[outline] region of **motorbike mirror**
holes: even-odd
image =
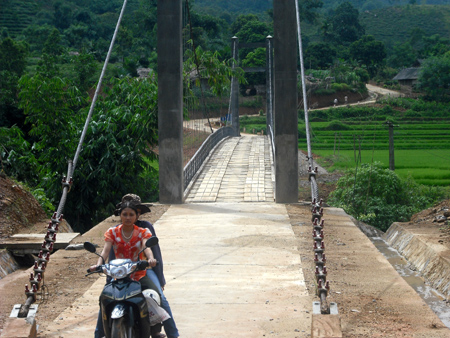
[[[83,246],[85,250],[86,250],[92,253],[96,253],[96,249],[94,245],[95,244],[93,244],[89,242],[84,242]]]
[[[155,236],[153,236],[147,240],[146,243],[146,247],[150,247],[149,248],[154,246],[158,244],[159,243],[159,239]]]

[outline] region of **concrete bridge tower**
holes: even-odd
[[[183,203],[183,189],[184,185],[183,168],[183,133],[182,32],[182,0],[158,0],[158,117],[159,139],[159,175],[160,203],[177,204]],[[275,177],[275,199],[277,203],[292,203],[298,201],[298,158],[297,113],[297,66],[295,0],[276,0],[274,4],[274,109]]]

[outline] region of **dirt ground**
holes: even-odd
[[[327,301],[337,303],[342,326],[343,337],[347,338],[404,337],[413,338],[422,337],[431,338],[450,337],[449,331],[435,315],[407,284],[405,280],[395,272],[389,271],[394,269],[386,260],[380,259],[380,255],[357,227],[344,225],[338,221],[330,224],[330,219],[336,220],[338,215],[329,216],[329,211],[325,208],[324,217],[325,223],[324,227],[328,275],[327,279],[330,283],[330,290]],[[297,238],[298,242],[297,246],[301,257],[303,273],[305,277],[305,282],[311,295],[315,295],[316,283],[314,257],[311,249],[313,242],[311,231],[310,224],[304,223],[306,209],[298,205],[287,205],[292,227]],[[433,241],[441,240],[438,233]],[[426,225],[436,227],[431,222]],[[441,303],[446,306],[445,299]],[[435,229],[430,229],[432,234]],[[420,230],[426,232],[425,228]]]

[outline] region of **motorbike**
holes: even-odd
[[[145,270],[148,266],[148,261],[143,260],[135,262],[129,259],[116,259],[97,267],[95,271],[88,270],[86,276],[95,273],[103,273],[112,278],[111,282],[106,284],[100,296],[100,307],[104,331],[107,338],[149,338],[155,328],[170,317],[165,310],[160,307],[160,302],[159,295],[156,291],[148,289],[142,291],[140,283],[131,279],[130,276],[134,271]],[[89,242],[84,242],[84,249],[101,257],[96,251],[95,246]],[[146,242],[146,249],[158,244],[158,237],[151,237]]]

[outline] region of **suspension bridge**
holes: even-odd
[[[323,210],[315,178],[318,173],[314,167],[308,134],[308,174],[311,185],[311,201],[301,210],[298,222],[311,237],[309,262],[314,266],[315,276],[311,286],[306,284],[299,246],[285,204],[298,203],[297,84],[297,41],[301,57],[301,39],[297,3],[293,0],[274,1],[274,36],[266,38],[267,135],[255,136],[240,135],[239,122],[238,85],[236,79],[231,81],[229,119],[223,127],[210,134],[192,159],[185,165],[183,157],[183,111],[182,64],[182,1],[158,1],[158,50],[160,203],[173,205],[155,224],[166,264],[167,294],[182,337],[261,337],[265,336],[290,337],[343,337],[338,305],[328,301],[330,287],[327,274],[338,275],[338,269],[331,271],[326,266],[345,255],[352,256],[353,247],[325,254],[326,241],[324,233],[329,225],[336,227],[334,235],[341,236],[351,233],[367,251],[361,265],[377,262],[383,273],[365,265],[366,276],[357,276],[360,285],[355,294],[382,278],[395,286],[397,294],[412,300],[413,306],[422,303],[370,243],[341,211],[332,208]],[[42,331],[42,337],[77,337],[92,333],[97,316],[98,298],[105,280],[99,278],[88,291]],[[50,259],[58,228],[77,158],[77,153],[63,182],[63,199],[50,224],[30,281],[31,285],[26,291],[27,303],[16,314],[18,320],[28,317],[41,283],[42,276]],[[4,330],[1,337],[19,337],[16,321]],[[434,315],[422,307],[416,315],[432,320]],[[423,327],[421,332],[428,337],[445,337],[448,331],[437,330],[439,335],[429,335]],[[238,41],[232,38],[232,51],[237,61]],[[402,315],[414,326],[414,318],[408,314],[409,308]],[[305,121],[308,126],[307,106],[305,101]],[[325,225],[323,218],[328,213],[329,219]],[[22,327],[34,327],[32,321]]]

